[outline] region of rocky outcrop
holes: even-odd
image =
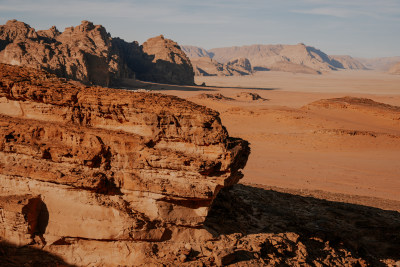
[[[263,101],[268,100],[258,95],[260,94],[249,92],[240,92],[235,95],[235,98],[239,100],[250,101]]]
[[[60,256],[70,264],[125,265],[132,261],[147,262],[146,251],[152,251],[152,242],[202,239],[211,237],[202,227],[212,201],[221,188],[237,183],[242,176],[241,169],[245,166],[249,152],[248,142],[231,138],[221,123],[218,112],[178,98],[159,94],[131,92],[97,87],[89,87],[57,78],[53,75],[37,70],[0,64],[0,211],[2,223],[0,227],[1,239],[20,245],[33,244]],[[83,262],[80,255],[88,255]]]
[[[82,24],[76,27],[66,28],[62,34],[54,27],[46,31],[36,31],[28,25],[22,22],[14,20],[8,21],[6,25],[0,26],[0,38],[3,44],[0,53],[0,62],[16,65],[31,67],[48,71],[62,77],[78,80],[88,84],[111,85],[115,80],[128,75],[128,71],[123,69],[120,63],[120,57],[113,52],[112,47],[112,38],[102,26],[93,24],[87,21],[82,21]]]
[[[236,59],[232,59],[225,64],[228,67],[234,70],[242,75],[248,75],[252,73],[252,67],[250,61],[246,58],[238,58]]]
[[[165,64],[170,67],[168,73],[157,63],[153,64],[154,54],[148,55],[137,42],[129,43],[117,38],[112,38],[103,26],[94,24],[88,21],[82,21],[81,25],[67,28],[61,33],[54,26],[48,30],[36,31],[27,24],[12,19],[0,27],[0,63],[24,66],[42,69],[59,76],[80,81],[86,84],[92,84],[104,86],[118,85],[121,79],[138,77],[155,82],[186,84],[193,84],[193,75],[191,67],[187,62],[186,56],[178,47],[164,46],[156,48],[159,54],[173,54],[173,57],[163,58]],[[146,50],[151,51],[150,47],[146,44]]]
[[[180,84],[194,84],[193,69],[189,59],[177,43],[169,39],[164,38],[161,34],[160,36],[148,39],[143,45],[143,51],[150,56],[154,65],[154,71],[146,73],[143,77],[144,79],[153,80],[160,82]]]
[[[208,57],[203,57],[199,58],[195,58],[191,59],[192,64],[194,69],[195,76],[237,76],[248,75],[252,73],[251,65],[247,59],[236,59],[224,64],[218,62]]]

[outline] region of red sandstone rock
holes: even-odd
[[[32,67],[38,69],[42,69],[62,77],[78,80],[86,84],[93,84],[105,86],[117,85],[121,79],[138,77],[151,81],[184,84],[193,84],[193,71],[189,61],[176,43],[169,40],[164,41],[172,45],[152,47],[146,46],[147,51],[157,49],[157,56],[166,54],[171,56],[153,64],[154,54],[147,55],[137,43],[129,43],[117,38],[112,38],[103,26],[94,24],[88,21],[82,21],[81,25],[67,28],[61,34],[54,26],[48,30],[36,31],[27,24],[12,19],[0,27],[0,63]]]
[[[169,39],[165,39],[163,35],[148,39],[143,45],[143,51],[151,57],[154,64],[154,71],[146,73],[146,74],[143,78],[150,80],[155,80],[164,83],[168,83],[183,84],[182,80],[187,84],[194,84],[194,77],[192,65],[189,59],[176,42]]]
[[[57,251],[68,258],[68,252],[80,247],[68,238],[91,240],[111,240],[115,242],[153,242],[175,239],[182,235],[193,238],[207,238],[201,230],[192,235],[192,229],[201,227],[213,200],[220,189],[238,182],[242,175],[240,171],[245,165],[249,152],[248,143],[242,140],[230,138],[222,125],[217,112],[176,97],[149,93],[138,93],[98,87],[88,87],[81,84],[68,82],[42,71],[1,64],[0,69],[0,197],[0,205],[7,212],[12,212],[8,205],[1,205],[8,196],[33,194],[40,195],[49,215],[42,237],[48,248]],[[35,242],[32,230],[35,226],[35,218],[20,219],[22,227],[11,228],[17,215],[7,216],[7,230],[0,231],[2,239],[14,241],[14,235],[22,243]],[[59,244],[70,245],[69,250],[59,251]]]

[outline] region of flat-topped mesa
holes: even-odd
[[[221,123],[218,112],[172,96],[149,93],[140,93],[97,87],[90,87],[60,79],[42,71],[1,64],[0,69],[0,195],[14,195],[27,194],[40,195],[47,207],[52,220],[47,227],[45,238],[54,241],[66,236],[92,239],[133,240],[164,240],[171,237],[170,232],[177,227],[198,226],[202,225],[211,203],[221,188],[238,182],[242,175],[240,171],[245,166],[250,150],[247,141],[230,137]],[[67,226],[78,221],[82,216],[91,223],[80,224],[72,229]],[[67,220],[62,210],[67,206],[80,212],[69,214]],[[90,230],[95,224],[99,231]],[[63,197],[61,205],[56,197]],[[103,218],[107,213],[110,218]]]

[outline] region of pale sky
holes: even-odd
[[[47,29],[54,25],[61,31],[66,27],[79,25],[81,20],[88,20],[104,26],[113,37],[119,37],[128,41],[138,41],[142,43],[147,39],[161,34],[183,45],[196,45],[207,49],[219,47],[248,45],[253,44],[296,44],[301,42],[317,48],[330,55],[341,55],[345,54],[357,57],[373,57],[400,56],[400,0],[230,0],[99,0],[24,0],[0,0],[0,24],[5,24],[8,19],[17,19],[23,21],[36,29]]]

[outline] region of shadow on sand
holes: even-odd
[[[245,87],[235,86],[237,87],[233,86],[208,86],[206,87],[213,88],[224,88],[235,89],[252,90],[268,91],[281,90],[278,88],[268,88],[252,87]]]
[[[123,79],[118,88],[128,90],[146,89],[152,91],[173,91],[171,90],[180,91],[203,91],[207,92],[216,91],[220,88],[238,89],[245,90],[255,90],[266,91],[281,90],[278,88],[262,88],[256,87],[222,86],[193,86],[175,85],[158,83],[142,81],[133,79]]]
[[[365,206],[325,200],[280,192],[239,184],[229,188],[223,189],[216,198],[204,225],[216,236],[239,233],[245,236],[252,234],[270,233],[274,234],[287,233],[297,233],[301,242],[306,245],[307,249],[316,253],[324,253],[324,247],[315,247],[317,243],[312,240],[320,240],[320,244],[327,244],[338,251],[344,249],[351,252],[353,256],[363,258],[370,266],[385,266],[380,260],[389,259],[400,260],[400,213],[396,211],[389,211]],[[312,252],[308,254],[311,263],[316,257]]]

